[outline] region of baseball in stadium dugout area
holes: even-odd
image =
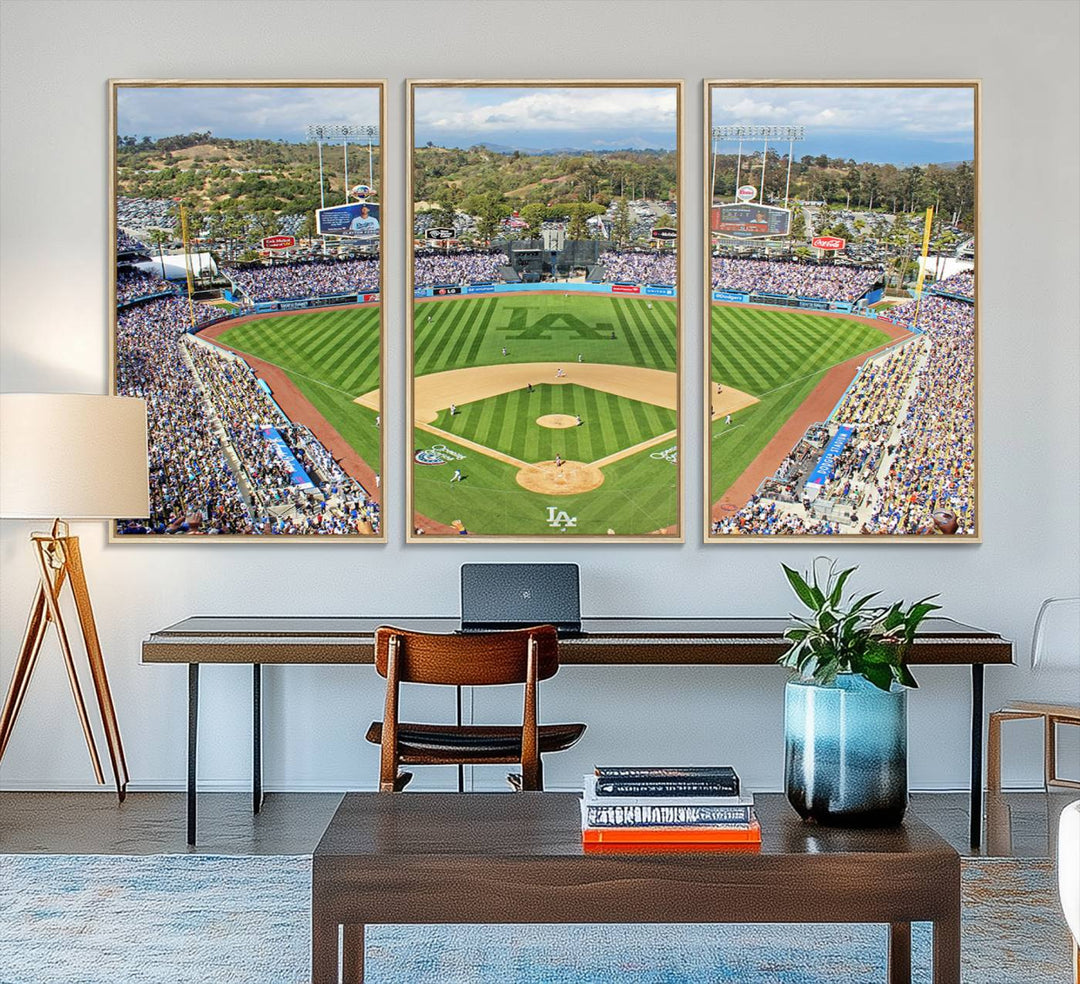
[[[144,80],[112,82],[111,197],[115,251],[113,391],[147,399],[151,516],[116,521],[111,536],[125,542],[231,537],[252,540],[385,541],[383,529],[382,278],[381,188],[383,183],[384,84],[379,82],[185,82]],[[200,125],[206,119],[220,120],[212,131]]]
[[[977,542],[979,538],[977,462],[977,342],[978,82],[706,82],[706,379],[706,542],[787,537]]]
[[[682,540],[679,371],[681,328],[679,297],[679,213],[681,82],[473,83],[415,82],[410,84],[410,202],[413,231],[410,408],[413,430],[409,467],[411,540],[616,539],[675,542]],[[361,403],[378,401],[378,391],[360,396]]]

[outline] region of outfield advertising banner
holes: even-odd
[[[318,235],[361,240],[377,240],[380,234],[380,205],[364,201],[323,208],[316,210],[316,228]]]
[[[630,294],[637,294],[641,292],[641,287],[636,284],[621,283],[611,284],[611,293]]]
[[[645,286],[644,291],[645,294],[655,296],[667,296],[671,297],[675,296],[675,288],[667,285],[660,285],[650,284]]]

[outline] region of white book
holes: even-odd
[[[628,807],[640,806],[661,807],[667,806],[684,807],[691,805],[699,807],[718,806],[752,806],[754,801],[752,793],[744,792],[737,796],[695,796],[691,799],[686,797],[626,796],[598,796],[595,791],[596,776],[591,774],[584,777],[584,803],[591,806]]]

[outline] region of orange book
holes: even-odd
[[[714,826],[642,827],[619,827],[603,828],[587,827],[583,829],[583,841],[586,845],[609,844],[661,845],[722,844],[761,844],[761,828],[756,818],[747,825]]]

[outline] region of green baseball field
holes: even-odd
[[[677,407],[677,306],[668,300],[553,293],[465,297],[415,303],[414,373],[415,450],[413,459],[415,525],[435,534],[464,530],[477,535],[644,535],[671,528],[678,522]]]
[[[711,387],[712,409],[710,462],[712,502],[718,502],[781,428],[800,409],[830,368],[889,342],[890,334],[864,322],[842,317],[827,317],[779,309],[754,309],[721,304],[711,306]],[[822,419],[833,409],[831,402],[818,419]],[[735,393],[748,397],[732,402]],[[766,475],[754,476],[754,485]]]
[[[379,388],[379,308],[375,307],[330,308],[243,321],[221,333],[217,340],[239,351],[280,367],[295,386],[375,472],[380,472],[380,429],[376,424],[377,410],[356,402],[356,396]]]

